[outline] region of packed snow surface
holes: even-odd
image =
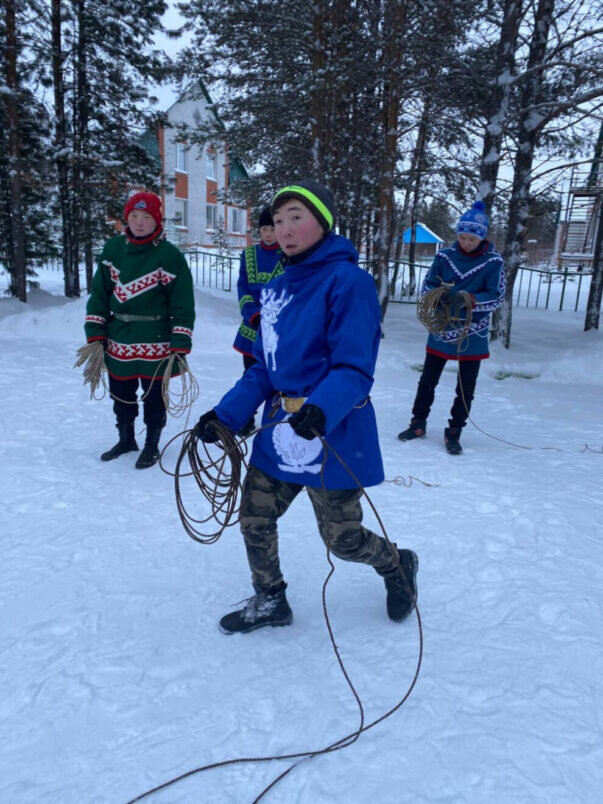
[[[227,637],[218,632],[217,619],[252,593],[242,540],[235,526],[211,547],[197,544],[186,536],[176,512],[173,480],[158,467],[136,472],[134,452],[105,465],[98,456],[117,440],[109,398],[94,402],[73,364],[83,337],[84,300],[62,299],[57,275],[47,274],[27,304],[0,300],[1,480],[0,802],[4,804],[121,804],[193,768],[221,760],[317,750],[356,730],[359,709],[337,665],[322,615],[321,588],[329,568],[309,502],[301,495],[281,522],[281,557],[295,619],[292,626]],[[478,379],[473,419],[463,434],[464,455],[455,458],[444,452],[443,433],[456,379],[452,367],[444,372],[424,440],[401,444],[395,436],[408,422],[426,337],[409,304],[389,306],[373,392],[388,481],[369,491],[392,540],[419,553],[419,602],[424,631],[424,659],[416,689],[397,712],[342,751],[301,763],[261,800],[283,804],[598,804],[603,798],[603,333],[582,331],[582,314],[515,309],[511,351],[495,346]],[[327,592],[328,611],[340,653],[370,722],[395,705],[406,692],[417,666],[419,643],[417,616],[397,625],[386,619],[383,582],[368,567],[338,562]],[[242,360],[231,347],[238,321],[237,301],[231,294],[196,289],[197,321],[190,364],[201,390],[188,426],[226,391],[242,372]],[[250,804],[290,762],[236,764],[191,777],[147,798],[154,803]],[[183,484],[190,510],[201,518],[207,510],[190,484]],[[162,443],[184,430],[185,419],[170,419]],[[179,440],[163,455],[166,468],[174,467]],[[366,524],[379,528],[365,504]]]

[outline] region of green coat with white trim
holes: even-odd
[[[183,254],[171,243],[162,239],[141,245],[129,242],[123,234],[108,240],[100,256],[98,268],[93,279],[91,294],[87,304],[85,327],[87,342],[102,340],[106,342],[105,363],[110,374],[119,379],[147,377],[161,379],[168,359],[172,353],[188,354],[192,347],[192,332],[195,318],[192,276]],[[180,373],[176,361],[172,373],[175,377]]]

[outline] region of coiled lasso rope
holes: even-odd
[[[174,473],[160,465],[164,472],[174,477],[179,513],[186,531],[194,540],[206,544],[217,541],[226,528],[238,521],[232,518],[239,512],[238,496],[242,485],[241,477],[247,449],[244,438],[236,435],[220,422],[213,422],[219,440],[212,446],[223,453],[212,461],[207,445],[203,444],[205,451],[205,461],[198,451],[198,440],[193,431],[184,432],[184,440]],[[417,661],[413,677],[401,699],[385,713],[366,724],[362,702],[348,674],[337,646],[327,610],[326,589],[335,569],[327,546],[327,558],[330,568],[323,584],[322,593],[323,612],[332,647],[341,671],[358,707],[360,723],[355,730],[324,747],[280,755],[233,758],[208,764],[188,771],[133,798],[126,804],[133,804],[190,776],[213,769],[241,763],[262,763],[280,760],[295,760],[292,764],[269,783],[251,803],[256,804],[280,781],[301,762],[317,756],[331,753],[352,745],[363,734],[385,720],[402,707],[411,694],[418,680],[423,656],[423,632],[421,616],[415,599],[414,611],[417,617],[419,644]],[[185,511],[180,492],[180,478],[194,476],[198,487],[212,507],[212,513],[202,521],[194,518]],[[392,546],[382,521],[372,501],[352,471],[326,440],[316,433],[323,445],[324,455],[321,471],[321,482],[324,489],[324,470],[329,451],[348,472],[366,499],[377,519],[386,541]],[[203,533],[195,526],[205,523],[213,516],[219,522],[218,532]],[[287,425],[285,420],[267,424],[250,434],[248,438],[269,427]],[[181,468],[188,458],[191,471],[182,473]],[[224,472],[228,461],[231,472]],[[404,570],[398,565],[404,578]],[[171,441],[164,448],[164,453]]]
[[[159,362],[147,390],[141,397],[141,402],[147,397],[161,369],[164,373],[161,379],[162,397],[166,410],[175,418],[182,416],[185,412],[190,411],[199,394],[199,386],[188,365],[187,361],[183,355],[174,352],[167,359]],[[77,350],[77,358],[73,368],[83,366],[84,385],[90,384],[90,398],[98,400],[104,398],[106,393],[110,393],[105,376],[106,370],[104,358],[105,351],[102,342],[98,340],[86,344]],[[181,390],[175,393],[170,385],[176,378],[181,380]],[[137,401],[119,399],[115,394],[109,394],[115,399],[126,404],[137,404]],[[172,377],[174,363],[178,364],[179,375]],[[96,393],[101,384],[104,392],[98,397]]]
[[[441,282],[442,284],[424,294],[417,303],[417,318],[426,328],[429,332],[435,335],[442,335],[448,331],[451,325],[456,324],[459,330],[458,335],[453,340],[459,344],[459,352],[462,343],[468,335],[471,326],[473,305],[471,295],[465,291],[458,291],[454,294],[461,297],[461,303],[458,310],[454,310],[457,314],[453,315],[449,305],[445,303],[445,298],[454,284]]]

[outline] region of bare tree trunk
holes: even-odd
[[[379,228],[376,245],[377,287],[383,318],[387,308],[389,288],[388,273],[388,266],[393,234],[394,200],[394,181],[398,150],[398,127],[401,92],[401,63],[402,57],[400,39],[406,21],[407,5],[406,0],[387,0],[384,11],[384,18],[388,24],[384,34],[386,38],[383,51],[383,63],[387,70],[384,83],[382,118],[383,124],[383,152],[378,199],[379,221]]]
[[[62,28],[61,7],[61,0],[52,0],[51,13],[52,43],[52,62],[55,120],[55,158],[57,171],[60,209],[62,224],[62,255],[65,295],[69,297],[79,296],[79,275],[74,276],[73,267],[73,225],[70,202],[69,150],[67,144],[65,105],[65,95],[63,77],[63,59],[61,39]]]
[[[545,122],[545,118],[539,118],[536,123],[529,107],[538,102],[543,91],[541,73],[536,68],[544,62],[549,32],[552,24],[555,0],[538,0],[528,60],[527,77],[521,95],[520,109],[524,110],[520,117],[517,150],[515,158],[513,187],[510,201],[507,231],[503,253],[507,278],[505,301],[493,317],[492,340],[501,337],[505,348],[509,348],[512,322],[512,300],[514,284],[520,265],[528,220],[533,157],[539,134]]]
[[[324,144],[323,139],[325,128],[323,124],[324,108],[324,99],[321,92],[315,89],[312,95],[310,117],[312,141],[312,151],[310,169],[311,174],[317,178],[322,176],[323,170],[323,164]],[[312,56],[312,71],[315,76],[324,69],[326,61],[325,44],[326,6],[325,0],[314,0],[313,7],[312,34],[313,47]]]
[[[94,269],[93,260],[93,250],[91,227],[91,205],[90,162],[88,120],[89,96],[87,55],[88,37],[86,14],[86,0],[75,0],[78,27],[77,48],[77,98],[76,109],[77,131],[77,159],[76,166],[78,177],[75,187],[79,188],[79,192],[74,192],[73,219],[79,222],[77,235],[74,239],[74,270],[77,274],[79,287],[78,243],[81,243],[85,262],[86,284],[89,293],[91,288]]]
[[[490,214],[495,196],[504,130],[511,92],[511,79],[515,70],[515,57],[519,28],[523,15],[523,0],[504,0],[503,11],[503,21],[498,43],[495,69],[496,73],[496,81],[489,98],[488,121],[484,137],[480,167],[480,182],[478,194],[485,204],[488,214]]]
[[[428,140],[429,128],[429,122],[431,106],[431,98],[426,96],[418,128],[417,141],[415,148],[415,156],[414,161],[416,166],[413,178],[413,187],[410,222],[411,230],[411,235],[408,259],[414,274],[414,269],[416,245],[416,227],[418,216],[418,210],[420,194],[425,163],[425,154]]]
[[[597,233],[594,249],[592,275],[587,307],[584,330],[599,329],[600,312],[603,294],[603,198],[600,194],[598,199],[599,209],[597,228]]]
[[[10,289],[12,294],[25,303],[27,297],[25,236],[23,217],[23,207],[21,145],[17,97],[18,86],[17,65],[16,9],[14,0],[7,0],[5,11],[6,45],[5,52],[4,71],[9,92],[4,94],[4,98],[8,127],[8,174],[10,217],[9,271],[11,276]]]

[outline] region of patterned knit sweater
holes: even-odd
[[[93,281],[91,294],[87,304],[85,330],[88,342],[101,339],[107,341],[105,361],[109,373],[118,379],[163,377],[163,367],[172,352],[189,353],[192,346],[192,332],[195,316],[192,277],[184,256],[175,246],[165,240],[158,240],[142,245],[130,243],[123,234],[110,239],[105,245]],[[174,376],[179,373],[175,363]]]

